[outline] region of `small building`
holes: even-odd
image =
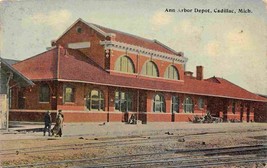
[[[41,121],[44,110],[63,110],[66,122],[127,122],[132,115],[143,122],[170,122],[191,121],[195,115],[202,116],[209,110],[212,116],[222,117],[224,121],[233,120],[246,121],[244,122],[254,121],[254,109],[261,104],[267,104],[267,99],[254,94],[236,85],[225,79],[217,77],[204,78],[204,67],[196,66],[196,76],[184,69],[187,59],[182,52],[177,52],[156,40],[151,40],[101,26],[79,19],[57,39],[52,42],[52,46],[49,50],[15,64],[12,66],[17,70],[35,83],[34,87],[24,88],[12,87],[12,108],[10,115],[11,120]]]
[[[33,83],[19,72],[12,67],[12,64],[19,62],[14,60],[4,59],[0,57],[0,110],[1,108],[0,115],[0,129],[6,129],[8,128],[9,108],[11,105],[11,100],[9,95],[11,94],[11,89],[14,87],[21,88],[34,85],[33,84]]]

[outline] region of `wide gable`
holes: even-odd
[[[179,53],[175,51],[164,45],[156,40],[152,40],[141,37],[127,33],[120,31],[104,27],[99,25],[93,24],[104,32],[110,34],[114,34],[115,36],[114,41],[121,42],[145,48],[169,54],[178,55]]]
[[[55,40],[53,41],[57,41],[60,39],[79,22],[81,22],[85,24],[89,27],[96,31],[97,33],[107,39],[106,37],[109,37],[114,36],[114,40],[113,38],[107,38],[110,39],[113,41],[119,42],[131,45],[138,47],[145,48],[154,51],[156,51],[172,55],[183,57],[183,53],[179,52],[177,52],[169,47],[165,45],[157,40],[152,40],[141,37],[127,33],[109,28],[104,27],[96,24],[87,22],[82,20],[83,19],[79,19],[71,25],[62,35]]]

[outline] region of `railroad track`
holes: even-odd
[[[216,134],[220,134],[227,133],[224,131],[218,131],[216,132],[203,132],[192,134],[185,134],[164,136],[160,135],[161,136],[150,136],[144,137],[146,136],[137,136],[133,137],[123,138],[118,137],[119,139],[120,140],[110,141],[110,139],[109,139],[97,142],[83,143],[70,144],[58,145],[43,146],[27,148],[20,148],[12,149],[0,150],[0,156],[3,155],[11,155],[19,153],[29,153],[48,152],[52,152],[56,150],[61,151],[72,149],[91,148],[97,148],[106,147],[106,145],[113,145],[117,146],[126,145],[135,145],[135,144],[139,145],[140,141],[145,144],[143,141],[146,141],[146,143],[159,143],[168,141],[172,141],[175,139],[180,138],[184,138],[190,136],[199,136],[211,134],[210,135]],[[257,129],[252,131],[262,131],[262,129],[258,130]]]
[[[135,154],[121,155],[117,155],[110,157],[105,157],[74,159],[59,161],[46,162],[20,165],[15,165],[5,166],[6,168],[21,167],[49,167],[53,165],[74,165],[80,167],[130,167],[157,167],[155,166],[163,167],[183,167],[200,167],[200,165],[212,166],[221,165],[229,163],[236,164],[242,163],[245,161],[248,163],[266,163],[267,153],[266,145],[239,146],[235,146],[223,148],[190,149],[167,149],[159,145],[162,143],[163,145],[171,143],[179,143],[178,139],[190,137],[191,138],[197,136],[220,134],[224,134],[225,132],[220,131],[218,132],[201,132],[194,134],[175,134],[155,135],[144,137],[145,136],[125,137],[119,137],[118,139],[110,138],[88,139],[74,144],[72,143],[60,145],[39,146],[30,148],[25,148],[0,150],[0,156],[9,156],[21,154],[32,154],[45,153],[50,154],[54,152],[62,153],[62,152],[70,150],[86,150],[90,148],[95,149],[109,149],[110,146],[122,147],[130,148],[133,146],[139,146],[139,149],[143,146],[153,145],[157,147],[154,150],[155,152],[142,153],[142,151],[134,151]],[[199,146],[202,148],[206,146]],[[234,155],[235,156],[229,156],[227,155]],[[90,142],[86,141],[90,140]]]
[[[131,155],[123,155],[108,157],[102,157],[93,159],[89,158],[69,160],[41,163],[21,165],[11,166],[7,166],[4,168],[25,167],[39,167],[55,165],[61,164],[66,165],[70,164],[75,165],[78,167],[136,167],[155,167],[159,166],[170,167],[189,167],[214,166],[232,164],[259,163],[267,164],[266,154],[267,150],[267,145],[254,145],[252,146],[237,146],[222,148],[211,148],[196,150],[169,150],[157,152],[147,153],[143,153]],[[233,156],[229,154],[235,154]]]

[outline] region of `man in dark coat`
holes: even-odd
[[[45,137],[46,131],[48,132],[48,136],[50,136],[51,129],[52,119],[51,115],[49,111],[48,110],[45,114],[44,119],[44,123],[45,125],[43,133],[45,134],[43,134]]]

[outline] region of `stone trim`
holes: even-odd
[[[187,62],[188,58],[184,57],[180,57],[176,55],[169,54],[154,50],[148,49],[142,47],[129,44],[115,41],[108,41],[104,40],[106,41],[100,41],[100,45],[104,45],[105,49],[106,50],[113,49],[121,51],[125,51],[136,54],[141,54],[147,57],[154,57],[158,59],[166,61],[171,62],[175,61],[181,64],[185,64]]]

